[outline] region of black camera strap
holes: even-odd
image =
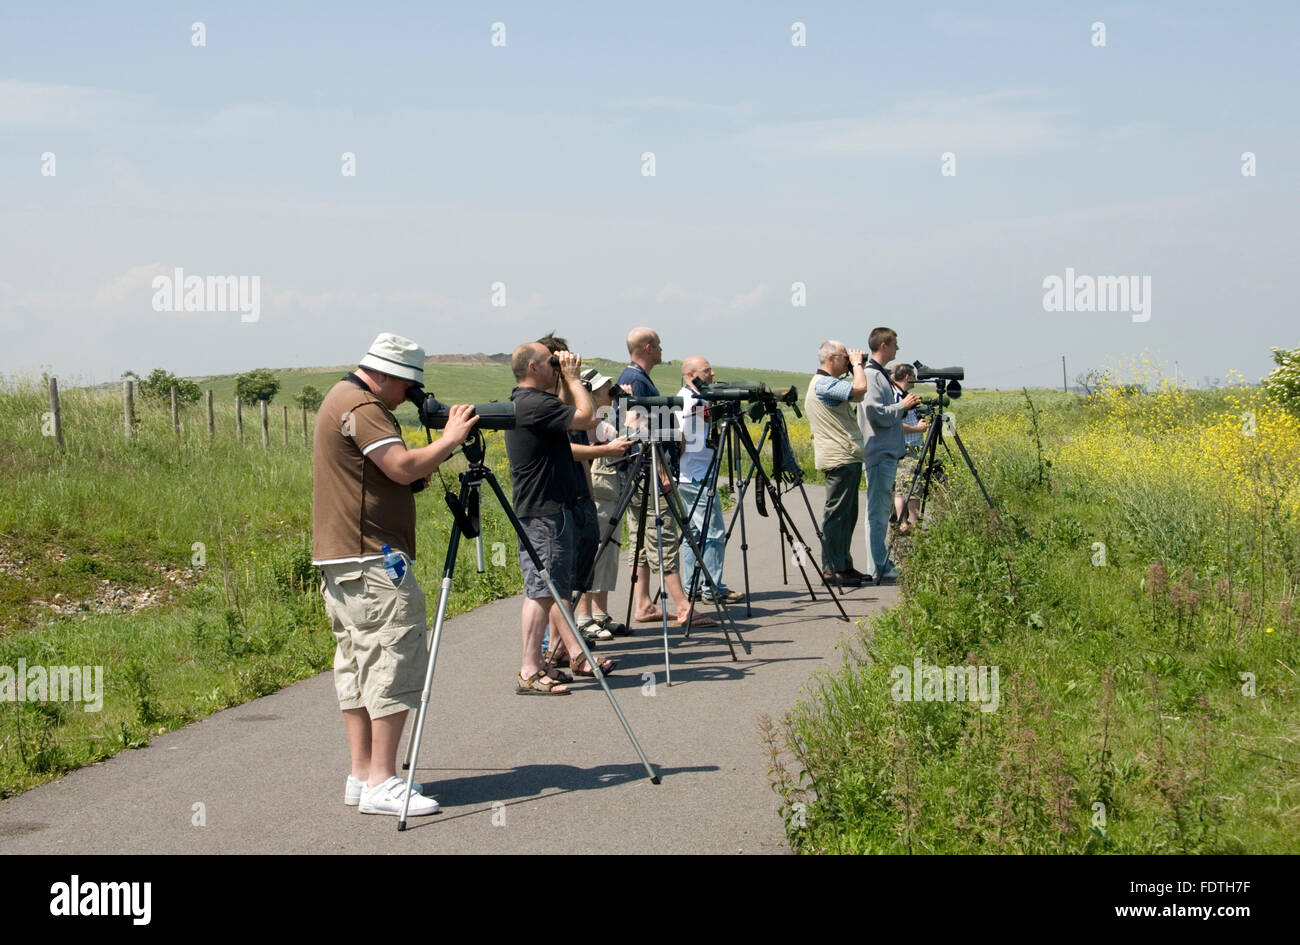
[[[874,358],[868,357],[867,362],[870,369],[874,369],[882,373],[892,385],[892,376],[887,369],[874,360]]]

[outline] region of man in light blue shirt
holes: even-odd
[[[901,576],[893,562],[887,560],[886,542],[897,464],[905,453],[902,422],[905,414],[921,401],[917,395],[910,393],[900,400],[896,397],[892,379],[885,366],[895,357],[899,349],[897,333],[890,328],[876,327],[869,335],[871,357],[867,372],[867,392],[859,407],[859,422],[864,438],[864,465],[867,481],[867,508],[866,517],[867,547],[871,562],[871,579]]]

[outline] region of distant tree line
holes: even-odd
[[[195,381],[177,376],[163,368],[156,368],[145,378],[130,369],[122,374],[123,379],[134,379],[138,393],[143,399],[170,403],[171,389],[176,388],[179,405],[197,404],[202,395],[201,387]],[[281,389],[281,382],[270,369],[256,369],[237,375],[235,385],[236,396],[246,403],[252,403],[262,399],[270,403]],[[315,386],[307,385],[293,398],[294,405],[314,411],[318,409],[324,396]]]

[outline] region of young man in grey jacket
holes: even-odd
[[[899,349],[897,333],[890,328],[877,327],[869,335],[870,362],[867,366],[867,391],[859,407],[859,421],[864,437],[864,466],[867,482],[866,539],[872,579],[900,576],[893,562],[887,560],[886,539],[893,499],[894,480],[898,462],[905,452],[902,419],[908,410],[920,403],[918,395],[910,393],[899,401],[886,366],[896,355]]]

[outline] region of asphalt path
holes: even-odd
[[[816,671],[837,669],[843,657],[837,645],[861,619],[890,606],[899,593],[893,583],[842,592],[846,624],[809,567],[818,599],[812,602],[797,567],[787,561],[789,584],[783,584],[776,516],[760,519],[747,501],[751,613],[742,604],[731,607],[741,639],[733,662],[718,628],[695,629],[688,640],[673,623],[670,632],[672,686],[666,685],[662,631],[658,625],[636,625],[636,635],[598,645],[596,652],[619,660],[608,682],[662,783],[652,784],[597,682],[582,678],[568,697],[519,697],[513,690],[519,655],[521,597],[492,602],[446,622],[416,779],[433,783],[440,813],[410,820],[407,831],[397,832],[397,817],[364,815],[341,801],[349,763],[344,730],[328,672],[157,738],[145,749],[128,751],[0,803],[0,853],[788,853],[759,730],[761,715],[778,718],[792,707]],[[786,496],[787,507],[805,540],[817,539],[798,491]],[[738,529],[727,550],[726,583],[743,589]],[[610,599],[619,620],[626,605],[626,579]],[[862,522],[853,542],[855,565],[864,570]],[[813,508],[820,517],[823,490],[807,486]],[[463,545],[459,568],[473,568],[473,548]],[[431,617],[438,590],[427,587]]]

